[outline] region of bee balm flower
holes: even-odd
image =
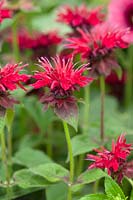
[[[41,67],[44,70],[40,72],[36,72],[34,76],[33,77],[36,81],[32,86],[36,89],[44,87],[50,88],[48,94],[46,94],[41,98],[41,102],[45,104],[46,108],[49,105],[53,107],[54,107],[55,111],[58,115],[63,115],[64,114],[65,116],[62,116],[63,118],[67,115],[72,112],[72,107],[76,108],[75,105],[75,101],[76,101],[72,94],[74,90],[78,90],[79,88],[84,87],[91,82],[92,82],[93,79],[83,75],[83,73],[86,69],[85,65],[80,67],[80,68],[75,69],[73,63],[73,58],[69,59],[66,63],[65,59],[61,59],[60,57],[55,57],[57,58],[52,58],[53,64],[51,64],[47,58],[42,58],[39,60]]]
[[[126,35],[127,31],[123,30],[123,31],[116,29],[109,29],[106,25],[102,24],[104,25],[98,25],[89,32],[84,32],[83,30],[79,29],[79,33],[81,34],[81,37],[77,37],[69,38],[68,37],[66,47],[72,49],[74,54],[81,54],[82,58],[87,60],[90,62],[91,72],[94,75],[104,75],[106,76],[110,74],[112,69],[115,69],[119,67],[119,66],[113,54],[114,50],[117,48],[128,48],[128,43],[122,38]]]
[[[129,155],[131,151],[131,144],[127,144],[126,142],[125,135],[123,134],[120,136],[119,136],[116,142],[117,143],[112,142],[112,150],[110,151],[102,147],[101,150],[97,149],[95,150],[97,153],[97,155],[88,154],[87,156],[87,160],[90,160],[94,162],[94,163],[90,165],[88,169],[97,168],[106,169],[109,175],[113,178],[117,179],[118,182],[122,182],[121,181],[124,175],[126,166],[127,164],[126,160]]]
[[[88,10],[86,6],[84,5],[82,5],[78,7],[72,8],[66,5],[67,6],[62,7],[61,11],[58,14],[58,18],[56,19],[60,22],[64,23],[68,25],[74,29],[78,28],[79,27],[84,29],[88,29],[88,30],[94,26],[102,22],[104,18],[104,14],[101,12],[101,8],[100,7],[92,9],[93,10]]]
[[[108,23],[113,25],[114,26],[119,28],[120,29],[126,28],[130,28],[130,32],[125,38],[127,41],[132,43],[133,41],[133,1],[131,0],[111,0],[109,5],[108,14]]]
[[[17,89],[17,86],[23,89],[25,89],[22,83],[26,82],[29,78],[29,75],[23,74],[19,74],[26,65],[11,64],[7,64],[2,68],[0,68],[0,106],[1,108],[5,108],[12,107],[15,102],[15,100],[11,98],[7,97],[9,96],[9,91],[13,91],[13,90]]]
[[[2,0],[0,3],[0,23],[6,18],[11,18],[12,14],[12,12],[8,9],[2,8],[4,1],[5,0]]]

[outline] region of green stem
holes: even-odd
[[[99,184],[100,178],[98,181],[97,179],[94,183],[93,188],[93,193],[96,193],[94,194],[98,193]]]
[[[105,135],[104,130],[104,105],[105,91],[105,81],[104,76],[101,76],[100,79],[100,83],[101,97],[101,116],[100,121],[101,119],[100,128],[100,136],[102,143],[104,140]]]
[[[131,46],[128,50],[128,59],[129,57],[127,64],[127,79],[125,87],[125,106],[128,107],[131,105],[133,92],[133,58],[132,54],[133,50],[133,46]]]
[[[66,139],[68,150],[69,157],[70,161],[70,172],[69,181],[70,181],[68,193],[68,200],[71,200],[72,198],[71,186],[73,182],[74,176],[74,160],[73,156],[72,147],[70,135],[67,123],[64,121],[63,120],[63,125],[65,133]]]
[[[47,147],[47,152],[50,158],[51,157],[52,159],[53,153],[53,148],[51,142],[52,137],[50,136],[52,136],[52,132],[53,128],[52,123],[51,123],[48,129],[48,134],[47,134],[49,142],[49,144],[48,142],[46,149]]]
[[[19,16],[20,15],[16,16],[16,20],[14,22],[12,26],[12,30],[13,42],[13,52],[15,61],[18,62],[20,61],[20,54],[19,50],[18,37],[18,26],[19,20]]]
[[[7,145],[8,157],[9,171],[11,177],[12,171],[12,125],[14,117],[14,113],[13,109],[7,109],[6,111],[5,120],[8,131],[7,140]]]
[[[83,124],[83,134],[87,135],[89,130],[89,115],[90,99],[90,86],[86,87],[84,89],[84,96],[85,104],[84,109]],[[82,172],[84,164],[84,159],[85,155],[83,154],[79,156],[79,158],[77,168],[77,173],[76,171],[77,176],[80,175],[81,171]]]
[[[10,176],[8,170],[8,166],[6,152],[6,145],[5,140],[4,131],[1,131],[0,136],[1,141],[2,155],[2,160],[5,172],[5,177],[8,184],[9,184],[10,180]]]
[[[89,124],[89,110],[90,104],[89,106],[90,102],[90,86],[86,87],[84,89],[84,97],[85,101],[84,114],[84,120],[83,124],[84,122],[83,130],[83,134],[87,134],[86,135],[88,134]]]
[[[7,142],[8,154],[9,168],[10,174],[12,174],[12,133],[11,129],[8,129],[8,133]]]

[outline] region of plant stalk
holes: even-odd
[[[102,143],[104,140],[105,135],[104,130],[104,107],[105,93],[105,81],[104,76],[101,76],[100,79],[100,83],[101,97],[101,110],[100,125],[100,136]]]
[[[84,109],[83,124],[83,130],[82,130],[84,135],[87,135],[89,130],[89,115],[90,99],[90,86],[86,87],[84,89],[84,96],[85,104]],[[83,154],[81,155],[80,155],[78,160],[77,169],[76,175],[79,176],[83,169],[84,163],[84,159],[85,155]]]
[[[70,173],[69,180],[70,182],[68,192],[68,200],[72,200],[72,197],[71,186],[73,182],[74,176],[74,160],[73,156],[72,147],[70,135],[68,126],[66,122],[64,121],[63,120],[63,125],[66,139],[68,150],[69,157],[70,161]]]
[[[5,176],[8,186],[10,181],[10,176],[8,170],[8,165],[6,153],[6,145],[4,133],[4,131],[3,129],[0,133],[1,144],[2,154],[2,160],[4,168],[5,174]]]

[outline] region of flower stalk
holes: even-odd
[[[4,166],[5,176],[8,186],[10,181],[10,176],[8,170],[8,164],[6,152],[6,144],[5,139],[4,130],[1,130],[0,133],[1,146],[2,152],[2,157],[1,155],[2,159],[3,165]]]
[[[125,87],[125,105],[127,108],[131,105],[133,92],[132,93],[133,89],[133,80],[132,76],[133,72],[133,55],[132,57],[133,46],[131,46],[128,50],[128,55],[129,59],[126,65],[127,65],[127,79]]]
[[[74,176],[74,160],[73,156],[72,147],[70,135],[68,126],[66,122],[64,121],[63,120],[63,125],[65,133],[66,140],[67,144],[69,157],[70,161],[70,172],[69,181],[70,181],[68,193],[68,200],[72,200],[72,197],[71,186],[73,182]]]
[[[104,140],[105,135],[104,130],[104,106],[105,92],[105,81],[104,76],[100,76],[100,83],[101,97],[101,110],[100,125],[100,136],[102,143]]]
[[[88,86],[84,88],[84,99],[85,103],[84,110],[83,127],[82,132],[83,130],[83,134],[88,134],[89,126],[89,115],[90,99],[90,86]],[[77,171],[77,176],[80,175],[80,174],[82,171],[84,164],[84,159],[85,155],[83,154],[79,156]]]
[[[12,125],[14,117],[14,113],[13,109],[9,108],[11,109],[8,108],[6,111],[5,120],[8,132],[7,139],[7,144],[8,158],[9,170],[10,176],[12,173]]]

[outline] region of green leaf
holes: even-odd
[[[25,108],[30,116],[31,116],[38,126],[40,128],[41,132],[42,132],[46,131],[49,125],[55,118],[55,116],[54,116],[52,111],[49,108],[45,113],[43,110],[43,105],[35,98],[32,97],[30,98],[25,99],[24,104]]]
[[[91,183],[95,181],[104,177],[108,176],[106,173],[99,169],[91,169],[93,170],[88,170],[79,176],[77,180],[76,179],[76,183],[72,186],[73,191],[75,192],[79,190],[83,185]]]
[[[28,167],[38,166],[38,165],[47,163],[51,163],[52,161],[47,155],[42,152],[38,150],[36,150],[29,148],[24,148],[26,149],[22,149],[16,153],[13,159],[13,162],[20,165]]]
[[[81,154],[86,153],[93,150],[94,148],[98,148],[99,145],[95,143],[91,140],[90,139],[88,135],[78,135],[74,137],[73,137],[71,141],[72,141],[73,152],[73,156],[76,156]]]
[[[126,200],[126,198],[121,188],[120,187],[115,181],[110,178],[112,177],[105,177],[105,191],[108,197],[120,197],[120,200]]]
[[[6,113],[5,120],[8,130],[10,131],[13,121],[14,117],[14,110],[9,108],[6,110]]]
[[[59,30],[60,34],[64,35],[65,34],[69,32],[70,32],[71,29],[67,25],[59,23],[56,21],[57,15],[57,13],[55,12],[51,12],[53,13],[50,13],[46,15],[43,15],[45,14],[32,18],[32,27],[36,30],[43,32],[45,29],[45,32],[47,32],[55,30]]]
[[[12,199],[12,200],[17,198],[20,197],[24,196],[33,192],[40,190],[42,188],[30,188],[26,189],[26,188],[24,189],[19,187],[15,185],[16,186],[10,186],[8,193],[7,192],[7,188],[4,188],[0,187],[0,200],[7,200]]]
[[[55,182],[63,180],[63,181],[67,181],[66,180],[69,175],[69,174],[68,170],[63,167],[60,165],[54,163],[50,163],[48,164],[43,164],[33,168],[30,168],[31,172],[32,172],[37,175],[39,175],[44,178],[51,182]]]
[[[62,183],[58,183],[50,186],[51,187],[46,188],[46,199],[49,200],[54,200],[52,199],[57,200],[66,200],[67,198],[68,187],[65,183],[61,182]]]
[[[103,194],[89,194],[91,195],[86,195],[86,196],[81,198],[80,200],[107,200],[107,196]]]
[[[28,169],[25,169],[18,171],[14,174],[14,177],[16,184],[20,187],[28,189],[26,188],[32,188],[37,187],[35,188],[43,187],[43,188],[51,184],[44,178],[38,175],[36,175],[33,173]]]
[[[123,71],[122,70],[120,67],[114,71],[116,72],[116,73],[119,79],[120,80],[121,80]]]

